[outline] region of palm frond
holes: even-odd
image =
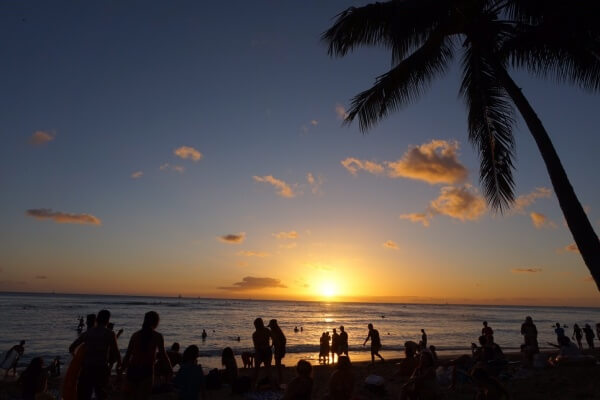
[[[465,51],[463,59],[463,77],[460,92],[464,97],[468,108],[468,118],[469,140],[478,150],[480,158],[480,181],[483,187],[484,194],[491,208],[501,212],[509,208],[514,201],[514,183],[513,176],[514,140],[512,129],[514,123],[512,106],[505,91],[496,75],[495,67],[488,60],[490,46],[471,44]]]
[[[323,33],[321,39],[328,44],[328,54],[334,56],[344,56],[358,47],[365,46],[382,46],[392,50],[392,61],[393,65],[405,58],[409,53],[423,44],[432,31],[437,28],[448,14],[451,0],[393,0],[385,3],[378,2],[361,7],[350,7],[338,15],[332,27]]]
[[[352,99],[351,106],[345,122],[350,123],[358,116],[360,129],[364,132],[368,130],[388,114],[417,99],[427,87],[433,78],[444,73],[452,56],[452,43],[450,39],[439,34],[434,33],[422,46],[388,72],[376,78],[375,86],[360,93]]]

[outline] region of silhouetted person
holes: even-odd
[[[182,355],[180,352],[180,345],[178,342],[174,342],[171,347],[169,351],[167,351],[167,355],[171,364],[172,367],[176,366],[174,365],[179,365],[182,361]]]
[[[478,389],[475,399],[480,400],[497,400],[510,398],[510,394],[498,380],[488,374],[488,373],[483,367],[475,367],[471,373],[471,377]]]
[[[573,328],[573,332],[572,339],[575,339],[580,350],[583,350],[582,342],[583,334],[582,329],[577,325],[579,324],[574,324]]]
[[[79,321],[77,329],[80,334],[83,330],[83,329],[85,326],[84,318],[81,315],[79,318]]]
[[[348,344],[348,335],[346,331],[345,330],[344,326],[340,326],[339,329],[340,329],[339,340],[339,354],[343,354],[347,356],[348,356],[349,345]]]
[[[409,399],[427,399],[432,398],[435,394],[436,379],[435,366],[432,354],[428,351],[422,351],[419,356],[419,361],[411,377],[402,387],[400,395],[400,400]]]
[[[115,334],[116,338],[118,339],[122,334],[124,330],[121,327]],[[108,329],[114,332],[114,325],[113,323],[109,323],[107,327],[108,327]]]
[[[557,338],[557,343],[560,343],[561,338],[565,336],[565,332],[563,328],[561,327],[560,323],[557,322],[555,325],[556,328],[554,330],[555,333]]]
[[[270,328],[273,348],[273,353],[278,375],[278,385],[281,385],[282,381],[282,377],[283,369],[281,361],[285,356],[286,348],[286,338],[284,334],[278,324],[276,319],[271,319],[268,326]]]
[[[380,337],[378,330],[374,329],[372,324],[370,322],[368,325],[369,332],[363,344],[364,347],[368,341],[371,340],[371,354],[372,364],[374,364],[374,356],[379,357],[384,362],[384,358],[378,353],[382,347]]]
[[[16,376],[16,371],[17,363],[19,359],[24,353],[24,349],[25,341],[21,340],[19,344],[13,346],[10,350],[5,353],[4,359],[2,363],[1,362],[2,366],[6,368],[5,373],[5,379],[7,378],[8,374],[11,369],[13,370],[13,376]]]
[[[204,340],[207,338],[207,333],[204,328],[201,335],[203,341]]]
[[[329,380],[328,387],[328,394],[326,399],[331,400],[348,400],[353,398],[354,390],[356,379],[349,358],[345,356],[339,356],[338,361],[337,368],[332,374]]]
[[[270,341],[271,337],[271,333],[269,329],[265,327],[262,318],[256,318],[254,322],[255,330],[252,337],[255,350],[254,361],[255,366],[253,380],[257,384],[260,370],[260,365],[264,364],[268,380],[270,377],[270,370],[272,359],[272,354]]]
[[[593,331],[591,327],[588,323],[586,323],[583,329],[584,334],[586,339],[586,341],[590,349],[594,349],[594,340],[595,336]]]
[[[538,332],[536,326],[533,322],[532,318],[529,316],[527,316],[525,321],[521,327],[521,333],[524,338],[524,343],[525,345],[531,353],[531,354],[535,354],[539,352],[539,347],[537,338]]]
[[[427,335],[424,329],[421,329],[422,334],[421,337],[421,341],[424,349],[425,348],[427,347]]]
[[[284,394],[283,400],[310,400],[312,396],[313,381],[312,374],[312,365],[307,361],[302,360],[298,361],[296,369],[297,375],[288,385]]]
[[[86,330],[88,330],[94,327],[96,322],[96,314],[91,313],[93,314],[88,314],[86,317]]]
[[[483,327],[481,331],[482,336],[489,337],[493,337],[493,330],[492,328],[488,326],[488,322],[487,321],[483,321]]]
[[[50,376],[50,377],[55,378],[60,376],[61,374],[60,356],[56,356],[53,360],[51,364],[48,369]]]
[[[294,331],[295,333],[299,332],[299,330],[297,326],[295,328],[294,326]]]
[[[300,330],[302,332],[303,332],[303,328],[301,325]]]
[[[180,343],[174,342],[171,347],[166,353],[170,363],[166,363],[163,359],[159,359],[156,364],[156,374],[160,377],[164,377],[167,383],[172,377],[173,369],[176,365],[180,365],[182,361],[182,355],[180,352]]]
[[[416,358],[416,354],[418,346],[416,342],[410,341],[404,342],[404,347],[405,359],[400,362],[399,370],[394,374],[400,377],[410,377],[416,368],[418,363],[418,359]]]
[[[329,340],[330,342],[330,337],[327,332],[323,332],[321,337],[320,338],[320,344],[319,361],[321,361],[321,359],[324,364],[329,363],[329,355],[330,347]]]
[[[179,370],[174,380],[174,384],[177,389],[180,400],[197,400],[199,395],[202,394],[202,400],[206,398],[204,377],[201,365],[198,364],[197,359],[199,356],[199,348],[195,345],[190,345],[185,350],[182,356],[181,368]]]
[[[34,357],[21,375],[19,379],[22,389],[22,398],[25,400],[33,400],[40,394],[46,392],[47,388],[48,373],[44,367],[44,360],[40,357]]]
[[[165,350],[163,336],[159,333],[155,331],[159,324],[160,319],[158,313],[151,311],[145,314],[142,329],[134,333],[131,338],[129,344],[123,363],[124,367],[127,368],[127,398],[132,399],[147,399],[150,395],[152,390],[154,379],[154,367],[157,356],[170,367],[170,362]]]
[[[230,347],[223,348],[222,355],[221,364],[225,369],[222,375],[223,381],[231,385],[234,384],[238,377],[238,370],[237,365],[233,351]]]
[[[95,326],[80,335],[69,347],[69,350],[72,354],[80,344],[85,344],[85,352],[82,363],[81,371],[78,379],[77,390],[78,400],[88,400],[92,398],[92,394],[95,393],[95,398],[99,400],[108,398],[108,386],[110,375],[110,366],[112,362],[116,362],[120,365],[121,359],[115,335],[113,331],[109,330],[107,326],[110,319],[110,312],[107,310],[101,310],[96,317]]]
[[[333,328],[333,332],[331,338],[331,359],[333,364],[335,361],[335,355],[337,355],[339,360],[340,351],[339,350],[340,347],[339,342],[339,336],[337,332],[336,333],[336,328]]]

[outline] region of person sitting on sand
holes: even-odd
[[[457,358],[445,362],[441,362],[440,365],[444,368],[451,368],[451,383],[449,389],[452,389],[456,387],[457,383],[465,383],[469,381],[469,372],[474,364],[473,357],[466,355],[462,355]]]
[[[422,351],[419,357],[419,361],[417,367],[410,378],[402,387],[400,395],[400,400],[409,399],[416,399],[423,400],[434,399],[436,394],[437,388],[435,367],[432,355],[429,351]]]
[[[321,361],[325,364],[329,363],[329,355],[330,347],[329,342],[330,338],[327,332],[323,332],[321,337],[320,338],[320,346],[319,359],[319,363],[321,363]]]
[[[591,356],[585,356],[578,347],[565,336],[561,340],[558,346],[551,343],[547,343],[552,346],[559,348],[559,352],[555,357],[550,357],[548,361],[550,365],[554,366],[567,365],[588,365],[593,366],[597,363],[595,357]]]
[[[371,360],[372,360],[371,364],[374,365],[374,356],[380,357],[381,361],[385,361],[383,357],[379,353],[382,347],[380,336],[378,330],[374,329],[373,325],[369,322],[368,327],[369,332],[363,344],[364,347],[366,345],[367,341],[371,340]]]
[[[225,369],[222,374],[222,381],[231,385],[233,385],[236,380],[238,376],[238,370],[237,365],[233,351],[230,347],[225,347],[222,352],[221,362]]]
[[[331,362],[334,363],[335,361],[335,355],[337,355],[339,361],[339,354],[340,356],[339,347],[339,335],[336,330],[336,328],[333,328],[333,332],[331,338]]]
[[[270,370],[272,359],[272,353],[270,341],[271,339],[271,331],[266,327],[264,325],[262,318],[256,318],[254,321],[255,331],[252,336],[252,338],[255,350],[254,361],[254,371],[253,382],[257,384],[261,364],[264,364],[267,376],[270,380]]]
[[[131,338],[129,344],[123,363],[123,367],[127,369],[127,398],[136,400],[141,399],[147,399],[151,394],[154,381],[154,367],[157,356],[170,368],[170,362],[165,350],[163,335],[156,331],[160,320],[158,313],[152,311],[145,313],[142,329],[134,333]]]
[[[340,329],[339,340],[339,354],[343,354],[348,357],[349,344],[347,331],[346,333],[344,326],[340,326],[339,329]]]
[[[172,367],[181,364],[183,358],[181,353],[180,352],[180,345],[178,342],[174,342],[171,347],[169,351],[167,351],[167,355],[171,364]]]
[[[398,371],[393,375],[401,377],[410,377],[413,373],[418,364],[418,360],[416,355],[418,344],[412,341],[408,341],[404,343],[404,348],[405,358],[400,363]]]
[[[472,380],[477,386],[477,392],[475,396],[475,400],[496,400],[509,399],[510,397],[508,392],[498,380],[490,376],[485,368],[475,367],[471,373]]]
[[[580,350],[583,350],[582,342],[583,334],[582,329],[577,325],[579,324],[574,324],[573,329],[573,334],[571,339],[575,339],[577,343]]]
[[[289,383],[283,396],[283,400],[309,400],[312,396],[313,381],[312,374],[312,366],[307,360],[299,360],[296,367],[297,376]]]
[[[594,349],[594,340],[595,336],[593,331],[591,327],[588,323],[586,323],[583,329],[584,334],[586,338],[586,341],[588,345],[589,349]]]
[[[109,366],[116,361],[119,367],[121,364],[121,358],[118,347],[116,337],[113,331],[109,330],[107,326],[110,319],[110,312],[107,310],[102,310],[97,314],[95,326],[89,329],[81,335],[69,346],[69,350],[72,354],[80,344],[85,344],[85,352],[83,359],[81,371],[79,375],[77,387],[78,400],[91,399],[94,392],[96,398],[101,400],[108,398],[108,389],[110,374]]]
[[[199,356],[199,348],[195,345],[190,345],[185,350],[182,356],[181,366],[174,380],[174,384],[178,392],[178,398],[181,400],[197,400],[200,393],[202,399],[206,399],[204,376],[201,365],[198,364],[197,360]]]
[[[158,379],[164,378],[166,384],[172,379],[173,369],[176,365],[180,365],[182,361],[182,355],[180,352],[180,345],[178,342],[174,342],[171,347],[167,352],[167,356],[171,364],[167,364],[164,360],[160,359],[157,361],[155,373],[156,373]]]
[[[16,369],[18,361],[23,354],[24,354],[24,350],[25,340],[21,340],[18,344],[13,346],[10,350],[5,353],[5,356],[2,362],[2,367],[6,367],[4,379],[6,379],[10,370],[13,369],[13,376],[16,376]],[[11,363],[8,358],[12,358],[13,360]]]
[[[286,349],[286,338],[284,334],[278,324],[276,319],[271,319],[268,326],[270,328],[273,348],[273,353],[278,375],[278,385],[283,384],[282,379],[283,369],[281,361],[285,357]]]
[[[40,394],[46,392],[47,388],[48,374],[44,366],[44,360],[40,357],[34,357],[19,378],[19,382],[22,388],[22,398],[25,400],[31,400],[38,399]]]
[[[328,386],[328,394],[325,399],[332,400],[348,400],[353,398],[354,389],[356,380],[349,358],[345,356],[338,357],[338,362],[336,370],[331,375]]]
[[[560,343],[561,338],[565,336],[565,332],[563,328],[561,327],[560,323],[557,322],[555,325],[556,328],[554,330],[555,333],[557,338],[557,343]]]

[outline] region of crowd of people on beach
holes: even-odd
[[[145,399],[158,390],[175,392],[181,400],[205,398],[206,390],[229,384],[233,393],[241,394],[253,390],[277,390],[283,399],[310,399],[313,387],[311,362],[301,359],[296,366],[296,377],[285,384],[282,361],[286,354],[287,339],[276,319],[271,319],[266,327],[262,318],[255,318],[252,337],[253,351],[240,354],[245,368],[253,368],[252,374],[239,374],[236,355],[231,347],[223,348],[221,359],[222,370],[213,369],[206,374],[198,363],[200,348],[191,344],[181,353],[181,345],[176,342],[166,350],[163,336],[156,330],[160,320],[158,313],[152,311],[145,313],[141,329],[131,335],[124,358],[119,351],[118,340],[124,330],[115,331],[110,321],[111,313],[103,309],[97,314],[87,315],[84,331],[81,327],[84,318],[79,318],[78,337],[68,348],[73,357],[63,380],[62,396],[66,399],[107,399],[111,390],[111,375],[114,368],[116,381],[127,399]],[[390,379],[405,379],[399,399],[420,399],[433,397],[439,384],[445,384],[451,389],[465,382],[474,383],[485,398],[501,398],[508,393],[501,382],[511,364],[494,338],[494,329],[485,320],[476,344],[471,343],[471,353],[447,361],[439,360],[435,345],[428,345],[428,336],[423,328],[419,340],[404,342],[404,356]],[[595,365],[596,357],[582,354],[584,336],[589,348],[593,350],[595,337],[600,335],[600,323],[596,325],[596,334],[589,323],[582,328],[574,324],[571,339],[566,334],[567,325],[555,324],[556,343],[547,344],[558,349],[558,354],[549,358],[540,354],[537,326],[529,315],[522,324],[520,332],[523,337],[520,365],[527,368],[568,364]],[[336,365],[328,384],[328,399],[351,399],[356,381],[349,355],[348,334],[343,326],[339,326],[339,334],[336,328],[321,335],[319,349],[319,363]],[[41,357],[34,357],[19,378],[23,399],[41,399],[46,390],[49,376],[60,377],[60,359],[56,357],[48,368]],[[381,336],[370,322],[363,346],[370,342],[371,364],[378,358],[383,362]],[[2,363],[6,377],[11,370],[15,376],[18,359],[25,353],[25,341],[21,341],[7,352]],[[374,386],[384,381],[383,377],[369,376]],[[271,367],[274,360],[276,379],[271,378]],[[203,329],[202,340],[206,340],[207,334]]]

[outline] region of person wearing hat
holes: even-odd
[[[284,334],[278,324],[276,319],[271,319],[268,325],[271,331],[271,336],[273,349],[273,353],[277,370],[278,376],[278,385],[281,385],[282,381],[283,368],[282,367],[281,360],[284,358],[286,349],[286,338]]]

